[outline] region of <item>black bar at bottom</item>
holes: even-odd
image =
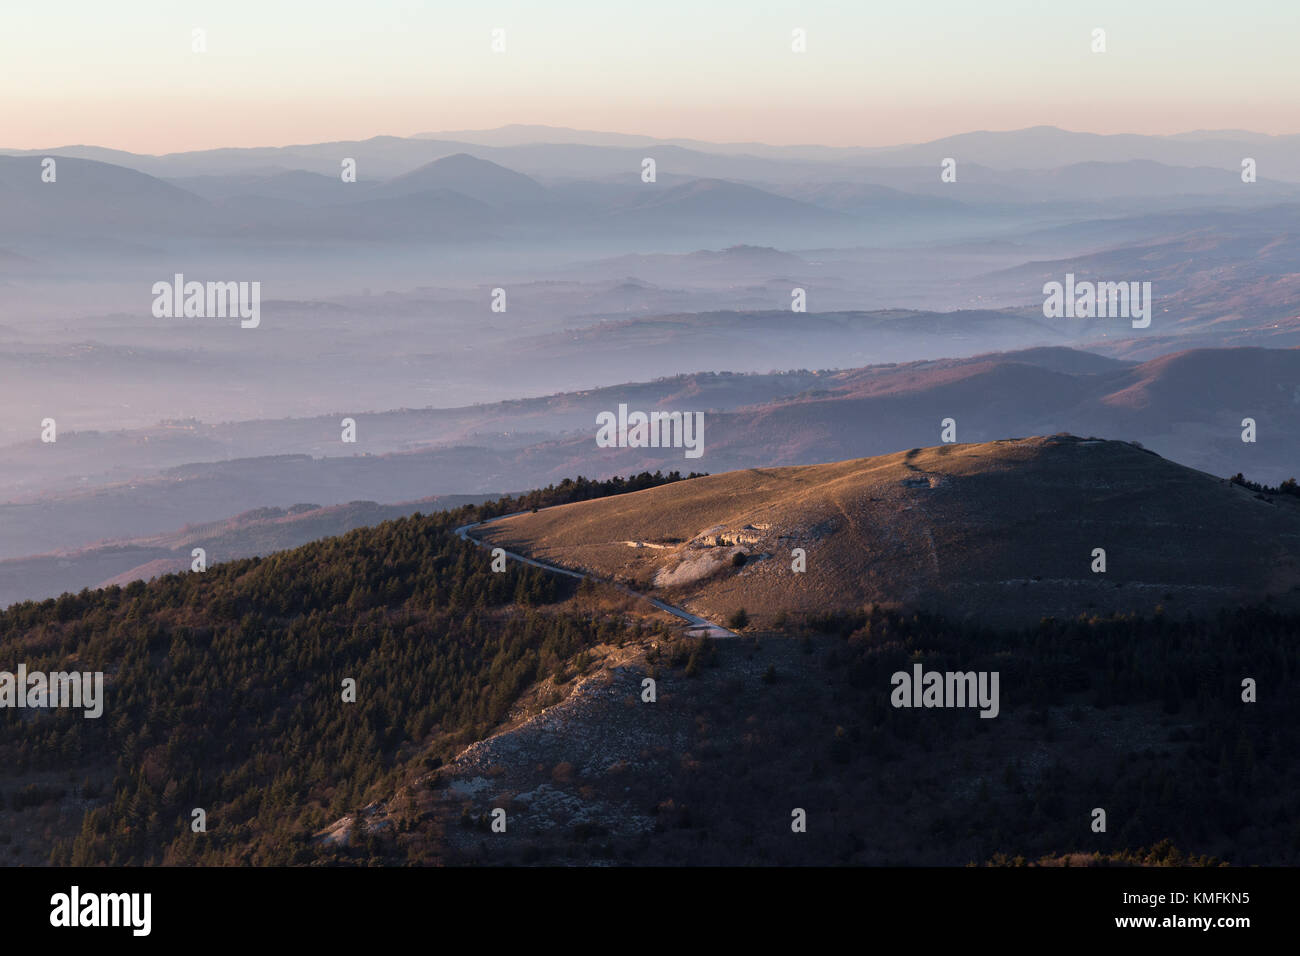
[[[601,940],[664,945],[680,934],[766,942],[771,931],[807,933],[810,941],[840,929],[865,941],[873,930],[921,934],[926,942],[948,939],[1023,942],[1101,938],[1180,941],[1196,936],[1230,945],[1253,932],[1280,933],[1291,921],[1298,870],[1279,868],[1117,868],[788,869],[541,868],[391,869],[0,869],[0,911],[6,942],[65,938],[118,940],[127,945],[288,941],[336,946],[352,938],[372,945],[405,934],[451,942],[462,929],[494,948],[516,934],[521,941]],[[113,922],[119,926],[71,926],[72,922]],[[148,893],[147,936],[143,903]]]

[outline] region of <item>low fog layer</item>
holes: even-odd
[[[151,157],[87,147],[0,154],[0,517],[0,600],[98,584],[147,566],[144,539],[263,508],[336,507],[360,500],[398,506],[431,496],[516,491],[579,473],[596,477],[654,468],[709,471],[829,461],[936,443],[943,418],[955,418],[960,442],[1065,431],[1140,442],[1183,465],[1273,483],[1296,474],[1300,431],[1300,274],[1294,225],[1300,212],[1300,156],[1295,137],[1096,137],[1048,129],[966,136],[894,150],[736,147],[580,134],[546,143],[544,131],[506,131]],[[692,461],[675,449],[598,448],[595,416],[619,407],[705,412],[704,454]],[[1078,280],[1148,286],[1147,318],[1045,316],[1044,286]],[[190,282],[241,284],[225,315],[173,315]],[[300,531],[344,528],[353,518],[291,523]],[[106,538],[144,550],[104,561]],[[1242,177],[1241,156],[1259,163],[1256,182]],[[1258,423],[1258,442],[1241,441],[1245,418]],[[222,554],[257,553],[253,543],[235,543]],[[63,573],[41,572],[56,551]]]

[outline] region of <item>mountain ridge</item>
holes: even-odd
[[[850,610],[871,604],[941,612],[955,619],[1026,626],[1046,617],[1158,613],[1161,608],[1199,614],[1272,600],[1300,608],[1300,502],[1273,499],[1163,458],[1132,443],[1059,435],[970,444],[950,444],[828,464],[728,472],[608,500],[567,505],[542,513],[509,517],[482,530],[484,540],[556,565],[654,586],[667,600],[717,620],[743,609],[767,627],[779,616]]]

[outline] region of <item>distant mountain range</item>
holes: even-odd
[[[0,149],[9,154],[77,156],[127,166],[161,177],[302,169],[336,177],[342,157],[357,158],[361,179],[378,180],[401,175],[440,157],[466,151],[533,176],[601,176],[638,171],[641,156],[652,156],[665,168],[695,176],[729,175],[737,179],[802,180],[819,167],[832,176],[836,170],[870,167],[922,167],[935,170],[942,159],[953,156],[959,163],[1018,170],[1046,170],[1078,163],[1124,163],[1139,159],[1166,165],[1240,171],[1242,158],[1255,158],[1261,181],[1300,182],[1300,135],[1271,136],[1243,131],[1213,131],[1164,136],[1126,134],[1100,135],[1043,126],[1018,130],[969,132],[920,144],[868,148],[715,143],[536,127],[506,127],[495,131],[428,133],[412,137],[380,136],[371,139],[275,147],[228,148],[151,156],[98,147],[68,145],[37,150]]]
[[[638,149],[654,146],[670,146],[703,152],[748,155],[778,159],[843,163],[906,164],[931,165],[937,153],[988,166],[1021,169],[1048,169],[1080,162],[1115,162],[1145,160],[1177,166],[1239,167],[1242,157],[1280,159],[1287,173],[1276,172],[1277,179],[1300,178],[1300,160],[1297,153],[1300,135],[1273,136],[1241,130],[1193,131],[1175,135],[1095,134],[1044,126],[1005,131],[974,131],[924,143],[882,147],[773,146],[761,143],[718,143],[689,139],[671,139],[543,126],[510,125],[491,130],[417,133],[419,139],[460,142],[495,147],[515,147],[546,143]]]
[[[127,167],[56,154],[57,181],[42,183],[38,157],[0,156],[0,215],[19,237],[110,235],[118,239],[129,236],[283,239],[457,240],[537,233],[553,236],[654,231],[700,231],[701,227],[851,225],[850,220],[831,210],[741,184],[712,179],[634,185],[635,178],[623,190],[553,193],[533,179],[487,160],[463,154],[448,155],[382,182],[332,180],[309,171],[277,172],[255,177],[245,172],[180,178],[174,184]]]
[[[336,239],[485,238],[543,227],[577,235],[650,229],[692,230],[703,224],[745,226],[758,221],[848,229],[852,218],[925,216],[970,219],[970,204],[1085,203],[1122,199],[1149,204],[1196,195],[1249,204],[1300,198],[1300,138],[1220,135],[1193,137],[1096,136],[1044,127],[1003,133],[970,133],[921,145],[873,149],[756,147],[754,153],[701,143],[688,148],[667,142],[611,146],[609,135],[587,135],[588,143],[484,144],[518,140],[517,130],[479,137],[482,142],[386,137],[371,140],[146,156],[87,146],[15,151],[0,157],[0,213],[19,235],[56,235],[79,227],[90,234],[147,231],[160,235]],[[1239,165],[1247,155],[1257,161],[1259,180],[1244,192]],[[56,183],[41,182],[39,161],[50,155],[63,165]],[[662,179],[653,185],[639,181],[643,157],[656,159]],[[957,182],[941,183],[937,165],[948,157],[959,162]],[[344,160],[356,160],[358,182],[344,184],[339,173]]]

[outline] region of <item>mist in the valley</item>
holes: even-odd
[[[1253,451],[1248,477],[1275,482],[1294,474],[1300,412],[1300,282],[1294,226],[1300,195],[1296,138],[1126,138],[1103,147],[1082,134],[1029,130],[964,138],[954,182],[940,176],[952,142],[888,150],[756,149],[747,155],[706,144],[621,146],[583,143],[500,145],[423,137],[149,157],[92,148],[0,154],[0,603],[161,571],[196,540],[225,540],[223,555],[256,553],[347,528],[378,513],[329,509],[362,499],[392,505],[437,496],[517,491],[576,474],[603,476],[643,469],[709,470],[835,460],[936,443],[940,419],[957,416],[963,442],[1066,430],[1140,441],[1161,454],[1220,475],[1243,470],[1239,420],[1250,414],[1274,439]],[[706,412],[705,455],[688,461],[678,449],[603,449],[594,442],[596,414],[619,406]],[[1045,318],[1043,287],[1066,277],[1153,284],[1152,320]],[[183,282],[257,284],[255,328],[238,316],[157,315],[155,285]],[[1272,158],[1268,176],[1246,185],[1237,166],[1243,151]],[[242,512],[306,507],[233,521]],[[248,531],[278,521],[275,536]]]

